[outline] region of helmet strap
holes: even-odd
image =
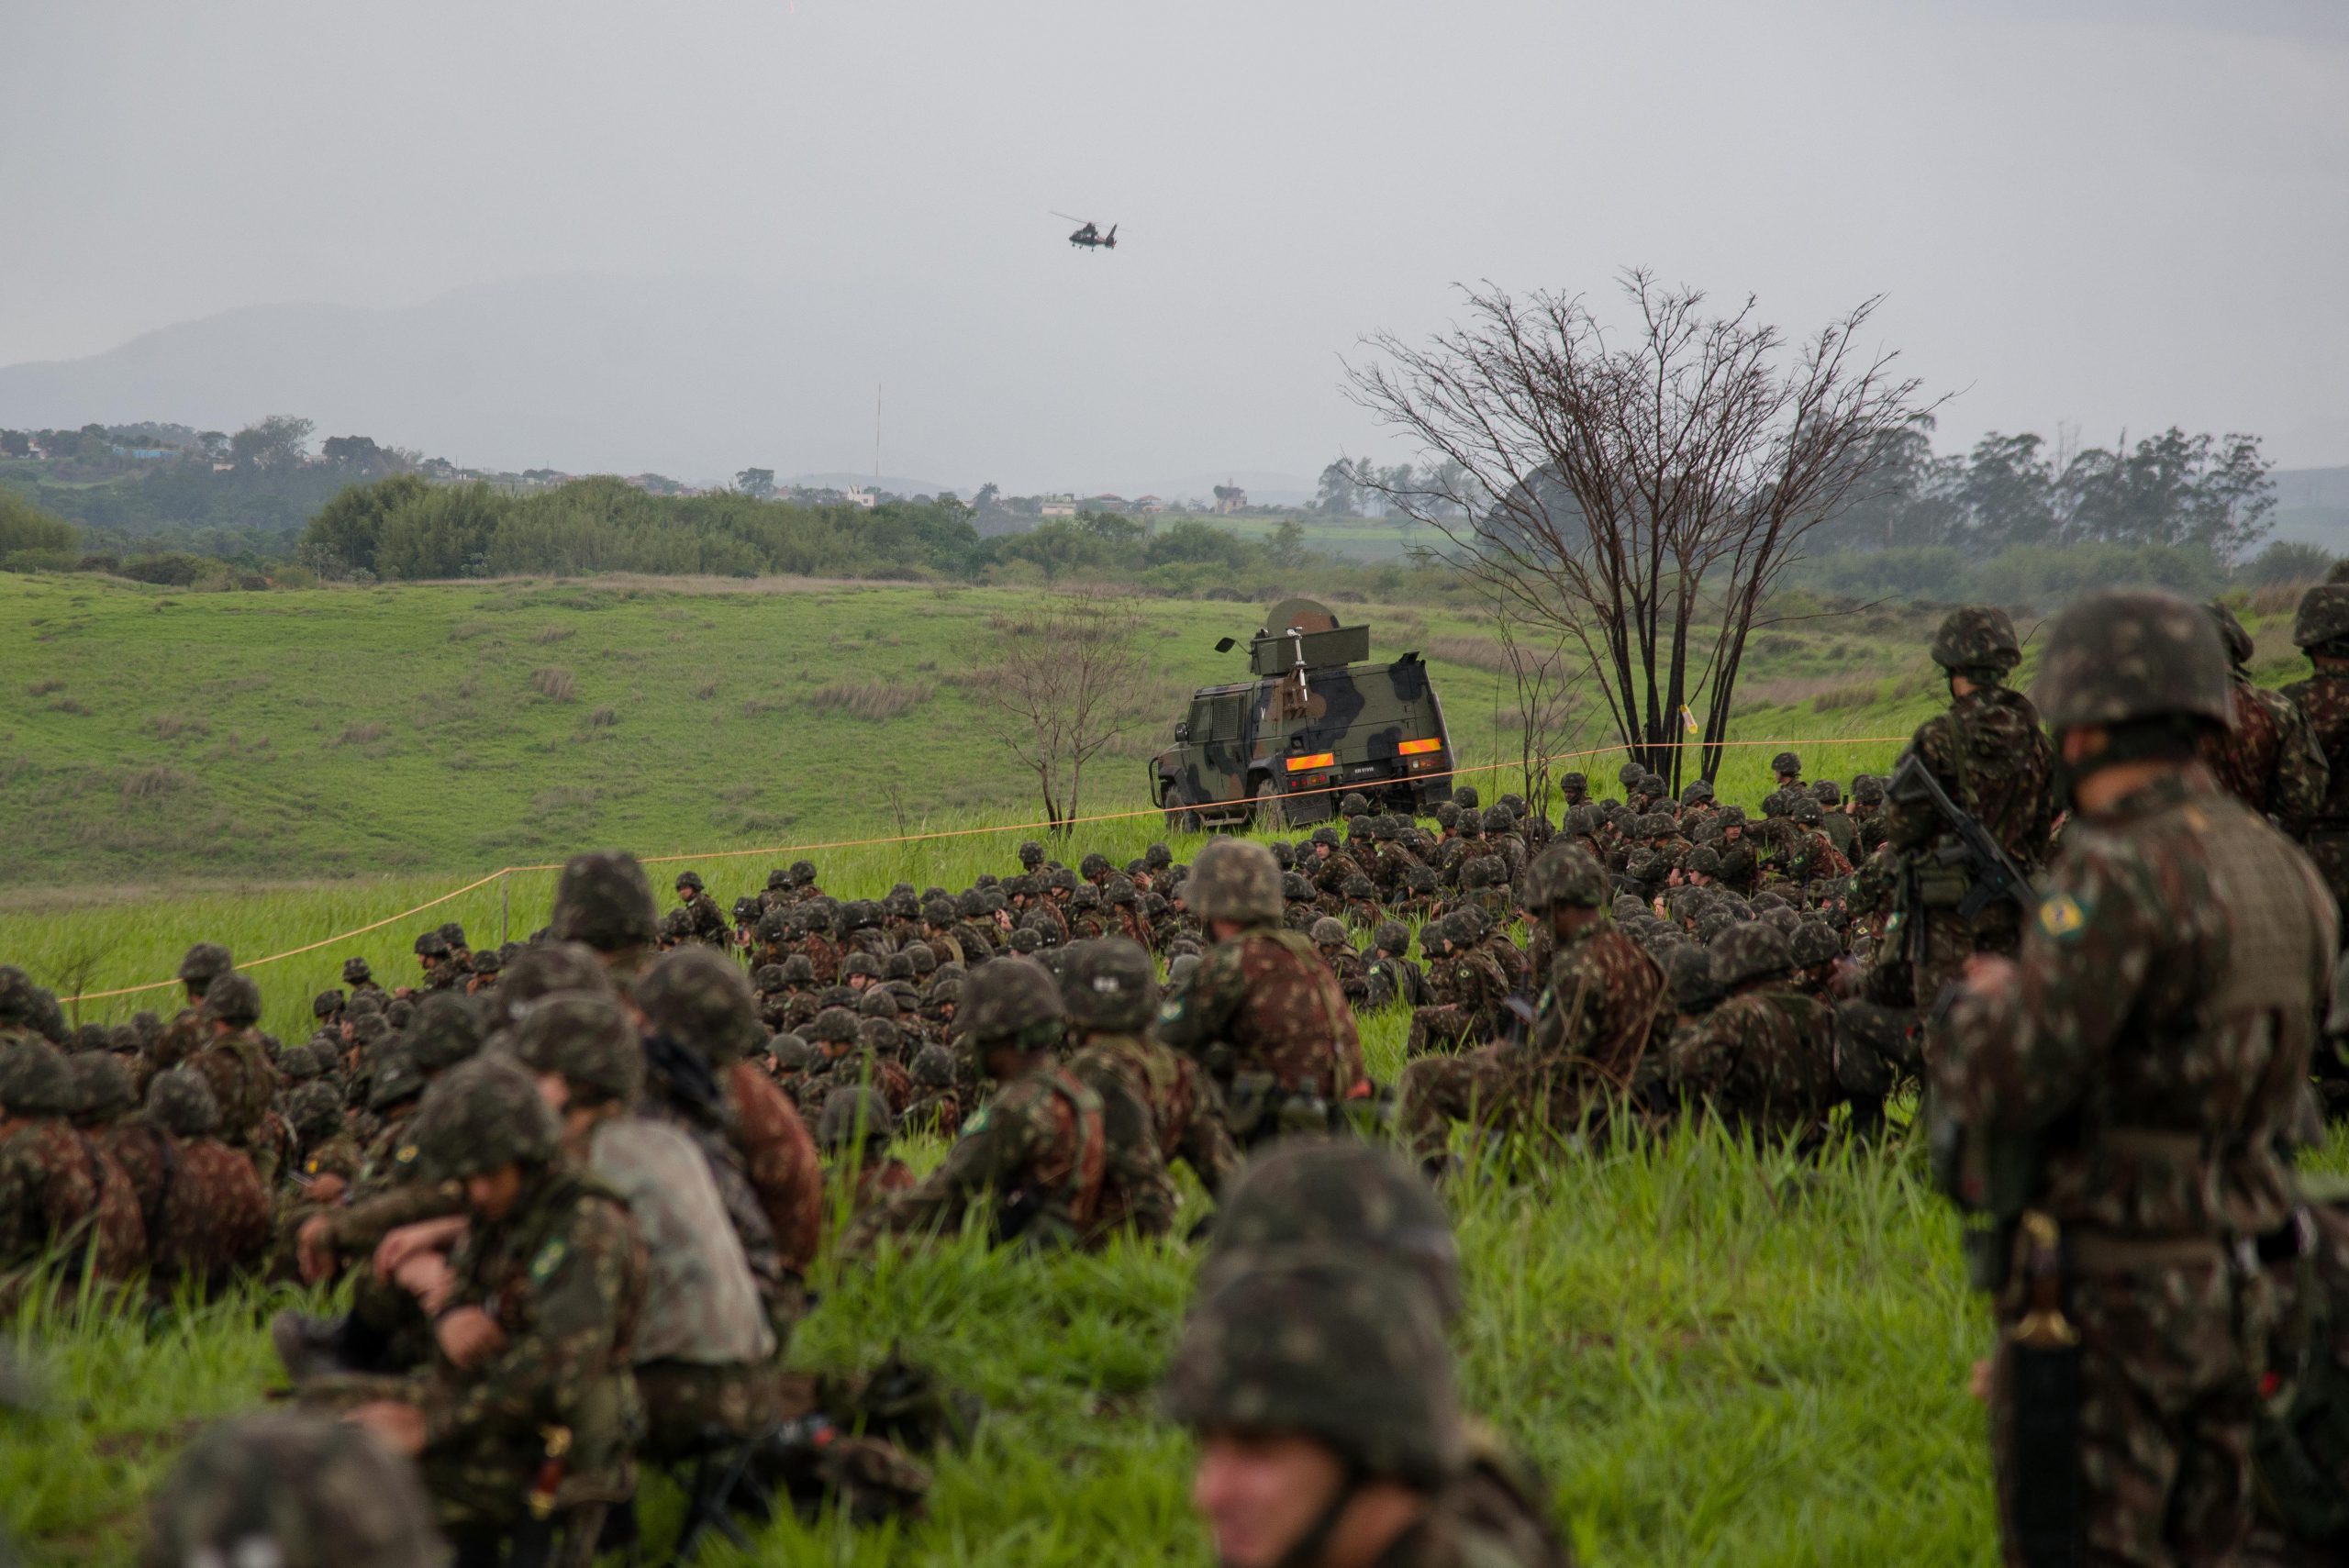
[[[1327,1505],[1301,1535],[1276,1561],[1272,1568],[1313,1568],[1325,1555],[1343,1516],[1368,1478],[1356,1462],[1347,1458],[1337,1488]]]

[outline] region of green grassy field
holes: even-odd
[[[906,841],[808,851],[845,895],[1008,870],[1019,834],[963,830],[1027,815],[1021,784],[980,734],[971,695],[950,679],[1016,594],[870,587],[534,584],[190,596],[78,579],[1,578],[0,957],[69,992],[165,977],[191,940],[223,940],[246,962],[379,921],[494,870],[616,842],[649,854],[685,851],[725,901],[811,843],[904,836]],[[1462,1340],[1471,1398],[1542,1462],[1587,1562],[1632,1563],[1988,1562],[1994,1557],[1980,1417],[1962,1390],[1987,1329],[1961,1287],[1954,1222],[1902,1148],[1809,1166],[1687,1135],[1659,1149],[1564,1154],[1516,1185],[1460,1183],[1451,1193],[1470,1269],[1472,1308]],[[804,1367],[869,1365],[896,1340],[985,1397],[996,1414],[976,1450],[941,1462],[929,1522],[894,1532],[782,1522],[759,1542],[761,1562],[1052,1563],[1207,1561],[1184,1500],[1187,1444],[1150,1418],[1149,1388],[1174,1335],[1195,1260],[1172,1243],[1061,1260],[995,1257],[969,1239],[830,1276],[791,1354]],[[194,1422],[259,1401],[273,1375],[262,1323],[285,1297],[262,1294],[147,1318],[96,1304],[14,1325],[48,1384],[33,1413],[0,1413],[0,1520],[37,1562],[122,1564],[136,1551],[139,1501]],[[1741,699],[1739,739],[1798,743],[1817,776],[1884,769],[1895,748],[1831,741],[1905,734],[1939,699],[1921,670],[1920,616],[1885,610],[1764,634]],[[256,970],[277,1033],[306,1033],[306,999],[355,951],[388,980],[412,972],[415,931],[456,917],[480,943],[544,923],[552,873],[523,872],[374,931]],[[1377,652],[1427,651],[1462,751],[1515,751],[1489,639],[1457,616],[1369,608]],[[1149,603],[1169,695],[1220,673],[1208,644],[1248,621],[1236,605]],[[828,685],[871,681],[925,686],[920,700],[878,719],[809,700]],[[1163,832],[1152,817],[1090,826],[1070,846],[1128,857]],[[1163,726],[1104,779],[1095,809],[1140,806],[1140,761]],[[1397,1011],[1364,1020],[1373,1070],[1393,1076],[1406,1021]],[[1734,753],[1723,795],[1755,800],[1771,745]],[[160,991],[75,1008],[103,1019],[172,1002]],[[568,701],[530,684],[549,666],[572,673]],[[2264,623],[2262,677],[2292,673]],[[653,1484],[651,1519],[674,1517],[674,1495]]]

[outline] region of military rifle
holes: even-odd
[[[1976,817],[1958,807],[1913,749],[1903,754],[1888,784],[1887,798],[1902,806],[1928,805],[1956,840],[1931,852],[1935,864],[1965,872],[1970,885],[1955,908],[1959,918],[1971,923],[2000,898],[2011,898],[2026,914],[2037,905],[2028,874]]]

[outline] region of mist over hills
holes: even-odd
[[[883,473],[941,475],[915,484],[969,493],[990,479],[1014,494],[1041,489],[1200,495],[1227,478],[1295,500],[1313,481],[1260,466],[1293,443],[1262,432],[1264,411],[1279,406],[1291,427],[1305,398],[1325,409],[1333,432],[1357,423],[1340,399],[1334,361],[1317,361],[1286,376],[1233,370],[1173,320],[1104,339],[1085,329],[1111,301],[1081,291],[1104,287],[1098,272],[1074,282],[1066,320],[1041,319],[950,290],[910,290],[881,276],[770,287],[725,277],[553,277],[486,284],[394,309],[298,303],[251,306],[158,329],[89,358],[0,366],[0,426],[64,427],[150,418],[230,430],[273,411],[314,418],[319,435],[359,433],[473,466],[661,473],[715,484],[752,464],[790,475],[868,478],[874,472],[877,391]],[[1212,462],[1253,457],[1258,468],[1209,473]],[[1185,482],[1146,480],[1180,464],[1196,472]],[[1200,418],[1169,421],[1167,407],[1202,409]]]

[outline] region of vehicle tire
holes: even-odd
[[[1287,814],[1280,794],[1270,778],[1257,781],[1252,795],[1251,825],[1255,831],[1277,833],[1286,830]]]

